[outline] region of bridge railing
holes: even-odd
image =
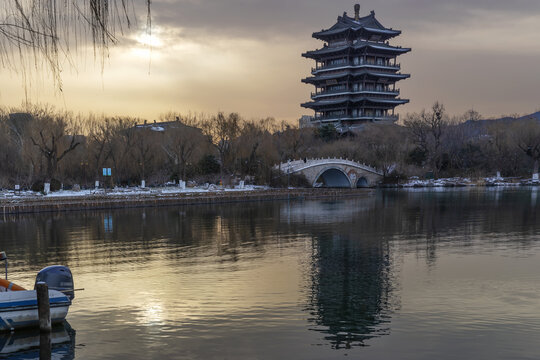
[[[281,171],[287,173],[293,173],[301,171],[311,167],[316,166],[328,164],[336,164],[357,167],[367,171],[375,173],[380,175],[384,175],[381,171],[375,168],[368,165],[351,160],[347,159],[339,158],[310,158],[312,159],[291,160],[285,163],[281,163]],[[280,165],[277,165],[273,168],[279,169]]]

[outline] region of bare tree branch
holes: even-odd
[[[130,6],[135,0],[3,0],[0,5],[0,66],[16,71],[28,72],[33,67],[39,70],[46,70],[50,72],[55,80],[55,85],[61,90],[62,83],[60,74],[62,69],[62,60],[61,55],[65,55],[68,60],[73,64],[70,58],[71,49],[81,42],[87,41],[93,45],[94,55],[100,56],[102,68],[109,51],[109,46],[117,43],[117,33],[123,33],[124,23],[129,29],[132,25],[131,19],[135,16],[134,7]],[[151,0],[137,0],[146,5],[147,31],[150,32],[151,20]]]

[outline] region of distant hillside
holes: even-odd
[[[540,111],[529,115],[522,116],[517,118],[511,117],[505,117],[493,119],[489,119],[477,120],[476,121],[470,120],[463,123],[457,125],[458,128],[463,128],[465,132],[470,136],[475,137],[482,136],[488,133],[488,126],[495,123],[501,123],[507,125],[509,125],[516,122],[528,120],[532,118],[537,119],[535,120],[540,121]]]
[[[487,119],[475,121],[474,122],[479,123],[500,122],[510,122],[527,120],[533,118],[540,121],[540,111],[529,115],[522,116],[518,118],[510,117],[505,117],[493,119]],[[466,123],[472,122],[473,121],[467,121]]]
[[[540,111],[537,112],[526,116],[524,116],[518,119],[524,120],[523,119],[537,118],[535,119],[540,120]]]

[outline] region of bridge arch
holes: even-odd
[[[291,174],[298,173],[303,174],[310,183],[315,187],[318,180],[322,181],[327,187],[368,187],[376,185],[383,177],[382,173],[373,167],[350,160],[341,158],[311,159],[304,158],[297,160],[289,160],[286,162],[275,165],[275,169],[280,171],[285,174]],[[366,180],[359,180],[362,178]],[[320,177],[324,174],[323,178]]]
[[[325,187],[344,188],[351,188],[351,181],[348,175],[341,169],[337,167],[326,167],[320,171],[317,175],[312,185],[313,187],[317,183],[320,178],[322,178],[323,183]]]
[[[366,179],[367,178],[363,176],[359,178],[358,179],[356,183],[356,187],[359,188],[369,187],[369,181]]]

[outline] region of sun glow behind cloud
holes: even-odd
[[[122,46],[112,48],[103,72],[90,61],[75,72],[64,73],[64,93],[56,98],[53,93],[36,90],[32,97],[42,103],[52,103],[59,107],[77,111],[132,116],[154,120],[162,113],[169,111],[214,113],[218,111],[239,112],[247,118],[273,117],[293,120],[303,111],[299,106],[309,89],[299,81],[301,76],[306,76],[309,70],[309,62],[299,56],[296,43],[284,38],[270,45],[253,39],[213,37],[207,36],[198,40],[175,35],[179,29],[157,32],[154,39],[134,37],[132,41]],[[0,94],[3,103],[21,104],[21,94],[20,83],[7,82]],[[144,42],[153,44],[157,47],[146,47]]]
[[[155,32],[152,34],[144,33],[136,37],[136,39],[138,43],[144,45],[142,46],[154,47],[158,47],[156,48],[162,47],[163,43],[159,37]]]
[[[151,33],[145,31],[135,35],[134,39],[135,41],[133,46],[131,47],[130,52],[133,56],[138,57],[144,59],[154,59],[160,56],[164,43],[159,34],[163,32],[158,28]]]

